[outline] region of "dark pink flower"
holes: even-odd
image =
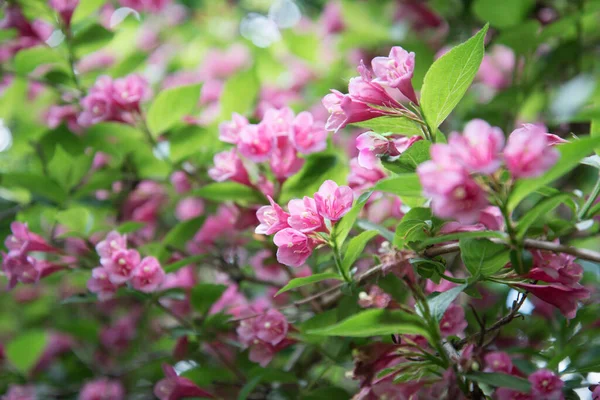
[[[256,332],[256,337],[261,340],[274,346],[278,344],[286,337],[288,330],[288,323],[284,315],[275,309],[271,309],[255,318],[254,323],[254,328]]]
[[[198,397],[213,398],[213,395],[197,386],[194,382],[186,378],[178,376],[174,368],[167,364],[163,364],[162,367],[166,377],[154,385],[154,395],[161,400],[177,400],[189,397]]]
[[[140,103],[150,95],[150,89],[146,80],[140,76],[135,74],[133,74],[122,78],[114,80],[112,95],[113,99],[122,109],[132,111],[130,110],[137,111],[140,109]]]
[[[310,239],[303,233],[291,228],[285,228],[275,234],[273,241],[278,248],[277,255],[277,260],[281,263],[285,265],[297,267],[302,266],[312,253],[312,244]]]
[[[364,102],[353,100],[350,95],[345,95],[338,91],[332,89],[330,94],[326,95],[321,102],[330,114],[325,126],[326,130],[336,132],[349,124],[367,120],[383,115],[382,111],[372,108]]]
[[[126,249],[127,245],[127,240],[126,235],[122,235],[115,231],[109,232],[104,240],[99,242],[96,246],[96,250],[101,259],[112,259],[113,254],[119,251]]]
[[[110,259],[101,258],[101,263],[104,267],[108,275],[111,282],[117,285],[125,283],[132,277],[133,271],[140,262],[141,256],[135,249],[124,249],[113,253]]]
[[[10,251],[20,251],[27,253],[32,251],[47,252],[55,252],[58,250],[52,246],[41,236],[30,231],[26,223],[22,223],[17,221],[14,221],[10,224],[12,235],[6,236],[5,245]]]
[[[172,184],[175,190],[178,194],[182,194],[188,192],[191,188],[191,184],[189,180],[188,175],[183,171],[175,171],[170,177],[171,184]]]
[[[299,157],[295,148],[287,136],[278,136],[276,139],[276,146],[271,155],[269,164],[273,173],[277,179],[281,182],[299,171],[302,167],[305,160]]]
[[[270,196],[267,196],[271,206],[263,206],[257,210],[256,216],[260,223],[255,229],[255,233],[260,234],[271,235],[285,228],[289,227],[288,222],[290,215],[283,210]]]
[[[116,400],[121,400],[125,399],[125,391],[122,385],[119,381],[106,378],[101,378],[96,380],[87,382],[82,388],[79,394],[79,400],[103,400],[107,399]]]
[[[533,295],[546,302],[558,308],[567,319],[573,319],[576,315],[578,304],[579,301],[589,298],[590,294],[589,290],[583,286],[577,284],[569,286],[557,283],[546,285],[537,285],[533,284],[519,283],[514,286],[527,290]]]
[[[82,99],[81,104],[83,110],[77,120],[78,124],[85,127],[88,126],[112,119],[115,111],[114,106],[114,102],[112,98],[101,92],[91,93]]]
[[[440,321],[440,328],[441,332],[444,337],[452,335],[456,335],[463,332],[468,325],[467,321],[465,320],[465,316],[464,311],[462,307],[455,304],[451,304],[446,311]]]
[[[542,369],[530,375],[528,379],[532,387],[531,392],[534,398],[541,400],[559,400],[563,399],[562,390],[564,383],[559,377],[549,370],[545,369]]]
[[[136,267],[133,271],[131,279],[131,283],[134,289],[144,292],[153,292],[162,284],[165,276],[165,273],[158,260],[153,257],[145,257]]]
[[[386,174],[379,164],[372,169],[363,168],[359,163],[357,158],[350,159],[350,172],[348,176],[348,184],[355,192],[359,193],[371,187],[377,182],[387,176]]]
[[[347,186],[339,186],[334,181],[326,180],[320,187],[317,193],[315,193],[314,198],[318,212],[323,217],[332,221],[336,221],[343,217],[352,208],[353,200],[353,192],[351,188]]]
[[[7,254],[2,252],[3,259],[2,264],[2,269],[9,281],[8,288],[11,289],[15,287],[18,282],[29,284],[36,283],[39,279],[41,275],[40,269],[37,264],[37,260],[23,252],[11,251]]]
[[[315,200],[306,196],[302,199],[293,199],[288,203],[289,217],[287,221],[290,227],[304,233],[315,231],[321,229],[324,224],[323,218],[319,214]]]
[[[110,299],[116,293],[117,287],[110,279],[108,273],[105,268],[101,267],[97,267],[92,270],[92,274],[91,278],[87,281],[87,287],[90,292],[97,294],[99,300],[104,301]]]
[[[511,374],[513,369],[512,361],[510,357],[506,352],[496,351],[487,353],[484,358],[485,363],[485,367],[484,372],[498,372],[507,374]]]
[[[175,214],[176,218],[180,221],[185,221],[201,216],[204,212],[204,202],[201,198],[193,197],[186,197],[179,201],[177,205],[175,210]]]

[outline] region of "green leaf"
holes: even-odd
[[[40,65],[55,64],[62,64],[66,69],[66,63],[64,59],[57,50],[42,46],[37,46],[19,51],[16,55],[14,61],[14,67],[17,74],[26,75],[32,72]]]
[[[151,134],[155,137],[168,130],[178,123],[186,114],[190,114],[197,105],[200,94],[201,84],[182,86],[164,90],[157,95],[150,107],[147,114],[147,124]]]
[[[384,226],[374,223],[368,220],[360,219],[356,222],[358,227],[364,230],[374,230],[378,232],[380,236],[381,236],[391,243],[394,239],[394,232],[390,230]]]
[[[358,235],[352,238],[349,242],[344,255],[342,263],[342,270],[348,273],[356,261],[363,252],[365,247],[369,241],[373,238],[378,235],[378,231],[371,230],[369,231],[365,231]]]
[[[533,256],[529,250],[522,248],[518,249],[512,249],[509,254],[511,265],[515,272],[520,275],[524,275],[528,273],[531,269],[533,265]]]
[[[421,241],[429,237],[427,232],[430,228],[432,214],[430,209],[417,207],[410,210],[404,215],[397,227],[394,238],[394,245],[399,248],[403,248],[407,243],[415,241]]]
[[[143,228],[147,224],[144,222],[129,221],[119,225],[119,227],[117,227],[116,231],[122,234],[124,234],[131,233]]]
[[[240,72],[230,78],[225,82],[220,100],[220,115],[223,120],[229,120],[233,112],[241,114],[247,114],[251,112],[254,106],[255,101],[259,93],[260,85],[254,69],[250,69]]]
[[[6,345],[5,353],[8,360],[13,366],[23,374],[27,374],[40,358],[48,342],[47,334],[42,331],[28,331],[20,334]]]
[[[190,192],[190,196],[195,196],[210,200],[222,202],[227,201],[231,201],[248,203],[259,204],[267,203],[267,200],[263,194],[248,186],[235,182],[229,181],[227,182],[223,182],[211,183]]]
[[[206,315],[213,303],[219,299],[228,286],[206,283],[198,283],[191,289],[190,298],[190,302],[193,308],[202,315]]]
[[[171,246],[180,249],[184,249],[187,241],[191,239],[201,227],[205,220],[205,216],[202,216],[180,223],[176,225],[167,233],[162,241],[163,246]]]
[[[76,24],[98,10],[107,0],[80,0],[72,16],[71,20],[71,24]]]
[[[450,305],[458,296],[463,290],[467,288],[468,284],[463,284],[452,288],[442,293],[434,292],[427,300],[428,305],[432,316],[439,322],[442,318],[445,312]]]
[[[599,138],[600,136],[600,115],[595,115],[591,120],[590,132],[590,136],[593,138]],[[594,106],[599,107],[600,107],[600,93],[596,93],[594,96],[593,100]],[[600,148],[596,148],[595,151],[597,155],[600,155]]]
[[[541,30],[541,24],[536,20],[529,20],[502,32],[498,36],[494,43],[502,44],[511,48],[518,54],[526,55],[533,51],[539,45],[540,41],[538,37]]]
[[[424,135],[417,123],[405,117],[399,116],[383,116],[368,120],[354,123],[352,125],[368,129],[381,134],[388,133],[395,133],[407,136]]]
[[[323,272],[325,273],[314,274],[307,277],[297,278],[290,280],[288,284],[278,291],[275,296],[293,289],[311,284],[325,280],[332,279],[342,280],[338,273],[331,272]]]
[[[436,131],[439,126],[453,110],[459,102],[469,87],[478,70],[484,55],[484,41],[488,26],[488,24],[474,36],[464,43],[454,48],[433,63],[425,76],[421,94],[421,107],[428,125],[432,131]]]
[[[508,206],[509,210],[514,210],[519,203],[526,197],[540,188],[564,175],[576,167],[583,158],[600,146],[600,137],[585,137],[569,143],[559,145],[555,148],[561,153],[560,158],[556,164],[543,175],[536,178],[522,179],[517,182],[509,197]]]
[[[507,237],[504,233],[497,231],[473,231],[471,232],[459,232],[428,238],[419,243],[419,248],[423,249],[434,244],[436,244],[456,240],[474,238],[493,238],[504,239]]]
[[[86,27],[82,30],[75,33],[72,41],[72,45],[77,55],[82,56],[100,49],[108,44],[114,38],[114,33],[108,30],[101,25],[97,24],[93,24]]]
[[[541,201],[532,208],[518,221],[517,230],[517,234],[518,238],[524,238],[528,229],[532,225],[542,217],[547,214],[562,203],[570,202],[572,203],[571,195],[563,193],[543,200]]]
[[[27,189],[32,193],[46,198],[52,201],[60,204],[66,201],[67,197],[66,191],[54,181],[40,175],[29,173],[12,173],[3,175],[2,180],[3,185],[9,187],[21,187]]]
[[[358,216],[358,215],[365,205],[372,193],[369,191],[361,195],[355,203],[350,211],[335,225],[334,225],[332,233],[332,238],[340,249],[342,247]]]
[[[461,257],[466,267],[473,277],[480,275],[487,276],[491,275],[502,269],[509,261],[509,250],[505,245],[494,243],[486,239],[461,239],[459,243],[461,253]]]
[[[473,5],[473,13],[483,22],[489,22],[492,26],[500,28],[506,28],[520,24],[526,17],[535,4],[535,0],[505,0],[501,1],[495,0],[476,0]]]
[[[494,387],[506,387],[524,393],[529,393],[531,386],[529,382],[525,379],[517,376],[500,373],[470,372],[465,378]]]
[[[196,255],[194,256],[190,256],[176,262],[169,264],[164,267],[164,271],[167,273],[171,273],[176,271],[186,266],[191,264],[195,264],[205,259],[207,257],[204,255]]]
[[[378,181],[372,190],[376,191],[380,191],[397,195],[402,198],[405,197],[421,197],[422,189],[417,173],[406,173]]]
[[[90,156],[83,154],[76,157],[65,151],[62,146],[57,145],[52,158],[48,163],[48,173],[52,179],[58,183],[67,191],[79,183],[88,172],[93,160]]]
[[[411,334],[422,335],[428,338],[430,337],[429,333],[422,321],[421,317],[397,310],[371,309],[356,314],[334,325],[323,328],[310,330],[308,334],[327,336],[362,337],[380,336],[394,334]]]
[[[94,225],[94,219],[92,213],[86,207],[74,207],[67,210],[56,213],[56,221],[63,225],[68,229],[69,233],[75,233],[87,236],[91,232]]]
[[[414,173],[418,165],[430,159],[430,150],[431,142],[427,140],[422,140],[416,142],[400,155],[396,157],[389,157],[385,159],[382,159],[384,167],[397,174],[408,173]]]

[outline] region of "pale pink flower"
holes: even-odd
[[[133,271],[140,262],[141,257],[137,251],[133,249],[124,249],[113,253],[110,259],[101,258],[101,262],[109,276],[111,282],[118,285],[127,282],[132,277]]]
[[[227,78],[237,71],[245,67],[251,59],[250,53],[247,47],[241,44],[237,43],[225,50],[219,49],[211,49],[204,55],[202,65],[199,72],[201,77],[205,80]]]
[[[289,202],[288,205],[289,214],[288,223],[290,227],[304,233],[315,231],[320,229],[324,226],[323,218],[319,214],[315,200],[306,196],[302,199],[294,199]]]
[[[274,346],[281,342],[286,337],[288,330],[288,323],[284,315],[275,309],[271,309],[257,317],[254,322],[257,338],[265,342]]]
[[[87,281],[87,287],[90,292],[97,294],[99,300],[104,301],[110,299],[116,293],[117,287],[109,278],[108,272],[105,268],[101,267],[97,267],[92,270],[92,274],[91,278]]]
[[[284,284],[289,278],[284,268],[281,264],[277,263],[273,255],[270,250],[263,249],[257,252],[249,261],[255,273],[257,278],[267,281]]]
[[[477,79],[487,86],[497,90],[505,88],[510,85],[512,81],[513,69],[515,68],[516,60],[515,54],[509,47],[502,45],[495,45],[485,54],[477,73]]]
[[[336,132],[349,124],[368,120],[383,115],[382,111],[372,108],[364,102],[353,100],[350,95],[345,95],[336,90],[332,89],[330,94],[326,95],[322,100],[323,105],[330,114],[325,126],[326,130]]]
[[[281,263],[285,265],[296,267],[302,266],[312,253],[312,244],[310,239],[303,233],[291,228],[286,228],[276,233],[273,239],[275,245],[278,246],[277,256],[277,260]]]
[[[284,107],[280,108],[271,108],[265,111],[264,115],[260,124],[270,136],[275,137],[286,136],[290,136],[294,122],[294,112],[288,107]]]
[[[263,162],[268,160],[271,158],[271,154],[275,146],[275,139],[265,125],[260,124],[258,125],[248,125],[242,128],[237,145],[240,154],[252,161],[257,162]]]
[[[388,306],[392,299],[390,295],[386,293],[379,287],[375,285],[372,285],[368,293],[364,292],[360,292],[358,298],[359,298],[358,303],[360,307],[367,308],[385,308]]]
[[[172,288],[179,288],[190,289],[196,284],[197,280],[196,274],[194,268],[190,265],[182,268],[172,273],[166,274],[161,286],[161,290],[166,290]]]
[[[484,372],[498,372],[507,374],[511,374],[513,368],[512,361],[510,357],[507,353],[499,351],[487,353],[484,358],[485,363],[485,367]]]
[[[165,376],[166,377],[155,384],[154,389],[154,395],[161,400],[177,400],[190,397],[194,397],[213,398],[213,395],[197,386],[194,382],[187,378],[178,376],[174,368],[167,364],[163,364],[162,366]]]
[[[359,193],[371,187],[377,182],[387,176],[386,174],[379,164],[372,169],[368,169],[361,166],[357,158],[350,159],[350,172],[348,176],[348,184],[355,192]]]
[[[386,85],[392,88],[396,88],[405,96],[414,103],[419,104],[411,82],[413,77],[415,62],[415,53],[408,52],[399,46],[395,46],[391,49],[388,57],[375,57],[371,62],[373,72],[376,77],[374,82]]]
[[[159,262],[156,258],[148,256],[141,260],[134,270],[131,279],[131,283],[134,289],[144,292],[153,292],[161,285],[165,277],[165,273]]]
[[[38,398],[36,394],[36,389],[34,385],[22,385],[10,384],[7,391],[2,398],[4,400],[35,400]]]
[[[201,216],[204,212],[204,202],[201,198],[191,197],[186,197],[178,202],[175,210],[175,214],[176,218],[180,221],[185,221]]]
[[[101,378],[96,380],[87,382],[82,388],[79,394],[78,400],[102,400],[106,399],[117,400],[121,400],[125,399],[125,391],[122,385],[119,381],[105,378]]]
[[[283,210],[270,196],[267,196],[271,206],[263,206],[257,211],[256,216],[260,223],[255,229],[255,233],[267,235],[271,235],[285,228],[289,227],[288,222],[290,215]]]
[[[466,125],[462,135],[455,132],[451,133],[448,142],[458,157],[460,162],[471,172],[490,174],[494,172],[500,167],[501,161],[501,152],[504,145],[504,134],[500,128],[491,126],[486,122],[480,119],[476,119],[471,121]]]
[[[348,94],[353,101],[361,102],[371,106],[376,106],[395,109],[402,107],[384,88],[377,83],[371,81],[367,73],[361,73],[361,76],[352,78],[350,79],[348,87]],[[344,107],[342,103],[342,110]]]
[[[60,126],[65,121],[70,131],[76,133],[82,133],[82,127],[78,124],[77,119],[78,109],[73,105],[53,105],[48,108],[45,117],[46,123],[50,128],[54,129]]]
[[[216,181],[221,182],[229,180],[248,185],[250,182],[248,173],[243,164],[235,149],[231,149],[216,154],[213,159],[214,163],[213,167],[209,169],[208,174],[210,177]]]
[[[305,111],[298,114],[294,119],[290,133],[290,140],[294,147],[300,152],[304,154],[309,154],[325,150],[327,146],[327,140],[328,134],[323,125],[315,122],[311,113]]]
[[[561,154],[553,147],[548,147],[548,139],[545,131],[537,126],[530,124],[525,124],[520,128],[514,130],[509,137],[504,153],[504,157],[507,167],[514,178],[528,178],[540,176],[556,163]]]
[[[562,389],[565,383],[556,375],[551,370],[543,369],[535,372],[528,377],[528,380],[531,384],[531,393],[534,395],[536,399],[543,400],[559,400],[563,399]]]
[[[91,93],[82,99],[81,103],[83,110],[77,119],[77,123],[82,126],[88,126],[109,120],[113,117],[115,111],[115,107],[113,99],[104,93],[98,92],[96,93]]]
[[[358,160],[358,164],[362,167],[368,169],[375,169],[379,164],[379,157],[383,155],[388,155],[395,156],[399,154],[396,149],[394,143],[387,138],[374,132],[364,132],[356,138],[356,147],[359,151]]]
[[[319,214],[323,217],[332,221],[336,221],[343,217],[352,208],[353,200],[353,192],[351,188],[347,186],[339,186],[334,181],[326,180],[320,187],[317,193],[315,193],[314,198]]]
[[[401,154],[411,147],[414,143],[418,141],[423,140],[423,137],[416,135],[410,137],[406,136],[392,135],[391,138],[397,152]]]
[[[212,79],[204,82],[201,89],[200,98],[200,103],[206,105],[206,104],[218,102],[220,98],[224,83],[220,80]],[[238,115],[235,112],[234,115]]]
[[[191,184],[187,175],[184,171],[175,171],[170,177],[170,181],[173,186],[175,190],[178,194],[182,194],[188,192],[191,188]]]
[[[295,148],[287,136],[278,136],[276,139],[276,147],[271,155],[269,164],[273,173],[277,179],[281,182],[298,172],[302,167],[305,160],[299,157]]]
[[[267,366],[271,361],[275,355],[276,351],[273,346],[265,342],[256,339],[250,348],[249,355],[249,360],[257,363],[263,368]]]
[[[503,216],[501,210],[496,206],[488,206],[482,210],[479,216],[479,222],[484,225],[487,229],[492,230],[503,230],[505,224]]]
[[[242,131],[245,127],[249,125],[248,120],[243,116],[237,113],[232,113],[232,121],[226,121],[219,124],[219,140],[227,143],[236,144],[240,139],[240,135]]]
[[[331,34],[340,32],[344,30],[344,22],[342,16],[342,7],[340,1],[329,1],[325,3],[325,5],[321,17],[321,25],[324,26],[326,34]]]

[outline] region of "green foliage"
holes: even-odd
[[[342,265],[342,269],[345,274],[350,271],[353,265],[363,252],[365,247],[370,240],[375,237],[379,233],[376,231],[365,231],[358,235],[354,237],[349,241],[343,258]]]
[[[509,261],[509,251],[505,245],[493,242],[486,239],[465,239],[460,240],[461,257],[464,264],[472,276],[487,276],[492,275],[502,269]]]
[[[26,75],[34,71],[38,67],[42,65],[58,65],[67,68],[65,60],[57,50],[41,46],[38,46],[19,51],[15,57],[14,62],[14,67],[16,72],[21,75]]]
[[[76,24],[88,17],[102,7],[106,0],[80,0],[72,16],[71,21],[72,24]]]
[[[352,124],[359,127],[369,129],[380,134],[391,133],[401,134],[406,136],[423,135],[422,131],[417,123],[405,117],[397,116],[383,116],[364,121],[357,122]]]
[[[562,203],[568,203],[575,207],[575,205],[570,194],[559,194],[545,199],[541,201],[532,208],[518,221],[517,230],[517,234],[519,238],[524,238],[529,228],[534,224],[539,221],[539,219],[547,214]]]
[[[394,194],[398,196],[404,200],[406,198],[420,198],[422,191],[421,185],[418,177],[416,173],[405,173],[378,181],[373,190]]]
[[[32,330],[21,333],[7,344],[5,351],[6,357],[10,364],[16,368],[21,374],[26,375],[34,366],[41,356],[48,342],[48,338],[45,332],[37,330]]]
[[[190,302],[193,308],[202,315],[206,315],[213,303],[219,299],[227,287],[224,285],[205,283],[198,283],[191,289],[190,298]]]
[[[473,5],[473,12],[482,22],[489,22],[492,26],[500,28],[508,28],[520,24],[535,4],[535,0],[505,0],[501,2],[493,0],[476,0]]]
[[[234,112],[244,115],[249,113],[259,92],[259,83],[256,72],[253,68],[240,72],[228,79],[225,83],[220,100],[221,114],[221,119],[228,120],[231,118],[231,114]]]
[[[427,140],[422,140],[416,142],[412,145],[398,157],[390,157],[382,161],[385,168],[397,174],[412,173],[416,171],[418,165],[430,159],[430,150],[431,142]]]
[[[78,156],[73,156],[65,151],[61,146],[57,146],[54,152],[54,155],[49,162],[47,167],[49,176],[61,186],[66,191],[68,191],[78,184],[89,171],[92,161],[92,157],[82,154]]]
[[[421,95],[421,106],[427,123],[431,130],[435,131],[457,105],[469,87],[476,74],[484,55],[484,40],[488,27],[487,25],[466,42],[452,49],[433,63],[425,77]]]
[[[529,393],[531,389],[531,385],[526,379],[512,375],[500,373],[472,372],[466,375],[466,377],[471,380],[476,382],[485,384],[494,387],[505,387],[524,393]]]
[[[452,302],[467,288],[468,284],[462,284],[446,291],[442,293],[435,292],[427,298],[427,302],[430,312],[432,316],[435,320],[439,322],[442,318],[445,312]]]
[[[147,120],[148,128],[154,137],[158,136],[168,130],[181,121],[184,116],[191,113],[194,109],[199,100],[201,85],[192,85],[177,87],[161,91],[156,97],[149,108],[147,115]]]
[[[429,237],[429,231],[431,228],[431,219],[432,217],[431,210],[427,208],[414,208],[407,212],[403,217],[399,225],[397,226],[394,238],[394,245],[399,248],[402,248],[406,246],[411,242],[417,242],[425,239]]]
[[[340,276],[336,273],[330,272],[320,273],[311,275],[307,277],[297,278],[292,279],[282,288],[276,293],[276,295],[304,286],[330,279],[341,280]]]
[[[261,193],[250,187],[233,181],[229,181],[227,182],[219,182],[207,184],[202,187],[191,192],[192,195],[206,199],[216,201],[232,201],[244,203],[248,202],[257,204],[266,203],[267,199]]]

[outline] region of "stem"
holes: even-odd
[[[597,198],[600,193],[600,176],[599,176],[591,193],[584,205],[581,209],[578,215],[578,219],[581,220],[585,219],[590,209],[594,204]]]
[[[343,269],[342,264],[342,259],[340,254],[339,249],[335,240],[331,240],[333,241],[330,241],[330,246],[332,247],[333,251],[335,265],[338,272],[344,279],[347,283],[351,283],[353,279],[349,276],[348,272]]]

